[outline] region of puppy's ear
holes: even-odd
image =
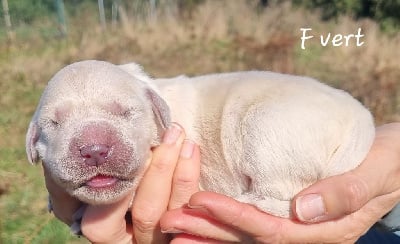
[[[150,101],[151,101],[152,107],[153,112],[157,121],[157,126],[162,128],[160,129],[164,130],[167,129],[170,125],[171,121],[169,108],[165,101],[152,89],[151,88],[147,88],[146,90],[146,94]]]
[[[40,130],[36,122],[35,121],[31,121],[26,135],[26,151],[28,159],[28,160],[31,164],[36,163],[39,161],[39,156],[35,146],[39,138]]]

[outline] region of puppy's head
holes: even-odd
[[[51,79],[42,96],[39,104],[28,129],[26,140],[27,155],[30,162],[37,162],[41,159],[43,164],[57,183],[72,195],[89,204],[104,204],[116,201],[122,197],[136,186],[146,166],[146,162],[150,152],[150,148],[158,144],[161,135],[169,123],[169,110],[165,103],[147,83],[142,80],[146,77],[141,73],[135,76],[137,66],[117,66],[109,63],[97,61],[83,61],[67,66],[60,71]]]

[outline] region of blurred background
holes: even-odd
[[[85,241],[72,236],[67,228],[46,211],[47,199],[40,166],[30,166],[26,160],[24,143],[26,129],[46,83],[57,70],[70,63],[85,59],[98,59],[120,64],[134,61],[142,65],[145,71],[154,77],[167,77],[181,74],[198,75],[213,72],[223,72],[243,70],[265,70],[311,76],[331,85],[346,90],[367,106],[375,116],[376,124],[400,120],[400,33],[400,0],[308,0],[304,1],[292,0],[146,0],[1,0],[0,15],[0,243],[85,243]],[[330,44],[324,47],[320,44],[319,35],[356,34],[361,27],[363,45],[358,47],[354,39],[346,46],[335,47]],[[301,28],[313,28],[306,34],[316,36],[306,42],[306,49],[301,49]]]

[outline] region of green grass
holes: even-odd
[[[4,148],[0,149],[0,175],[2,187],[6,193],[0,197],[1,221],[1,229],[0,243],[69,243],[78,239],[71,235],[68,228],[53,217],[47,210],[47,194],[45,189],[40,165],[35,166],[29,165],[26,159],[24,146],[14,148]]]
[[[35,166],[29,165],[26,159],[24,146],[17,148],[2,148],[0,151],[0,170],[1,186],[5,193],[0,198],[0,208],[2,217],[0,221],[0,243],[71,243],[76,242],[84,243],[83,239],[79,239],[71,235],[68,227],[56,220],[47,210],[47,194],[45,189],[40,165]]]

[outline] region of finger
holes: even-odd
[[[368,203],[360,210],[339,220],[313,224],[311,225],[298,222],[294,220],[276,217],[260,211],[254,207],[250,205],[238,202],[231,198],[219,194],[208,192],[198,192],[191,197],[189,204],[197,209],[201,209],[216,220],[226,225],[233,227],[239,231],[241,231],[254,238],[254,240],[263,243],[323,243],[327,242],[332,243],[353,243],[375,223],[378,218],[382,215],[382,211],[386,211],[396,203],[392,200],[400,195],[399,193],[387,195],[375,198]]]
[[[160,231],[159,226],[159,220],[162,214],[166,211],[170,196],[173,173],[178,159],[181,146],[185,136],[183,130],[180,126],[173,124],[165,133],[162,144],[154,150],[152,160],[141,181],[137,189],[132,209],[132,214],[134,226],[134,232],[135,238],[138,243],[161,243],[165,241],[163,236]]]
[[[199,148],[193,141],[185,140],[182,147],[177,165],[175,169],[173,179],[172,186],[172,190],[169,204],[168,209],[173,209],[181,207],[188,203],[191,195],[199,190],[200,163],[200,153]]]
[[[299,193],[295,198],[293,206],[293,211],[299,220],[303,222],[312,223],[336,219],[357,211],[369,201],[378,196],[392,192],[399,188],[399,183],[396,179],[400,168],[400,160],[397,151],[391,148],[387,144],[388,141],[394,141],[386,138],[393,135],[392,130],[389,135],[386,129],[378,128],[376,138],[372,147],[366,158],[359,167],[349,172],[336,176],[321,180]],[[378,162],[380,167],[378,172],[376,168]]]
[[[67,192],[56,183],[54,181],[45,166],[43,165],[44,174],[46,187],[48,190],[53,212],[56,217],[68,225],[71,225],[74,221],[72,217],[74,213],[78,210],[82,203],[78,200],[69,195]]]
[[[263,234],[263,241],[269,243],[277,243],[281,240],[277,240],[282,228],[283,219],[272,216],[260,211],[253,206],[239,202],[226,196],[220,194],[209,192],[198,192],[192,196],[189,202],[189,207],[199,210],[201,209],[216,220],[223,224],[231,227],[245,233],[249,236],[257,237]],[[218,236],[217,239],[223,240],[228,236]],[[243,238],[243,234],[238,237]]]
[[[215,240],[209,239],[196,236],[187,234],[177,234],[174,238],[170,243],[171,244],[223,244],[228,242],[226,242]]]
[[[180,208],[178,209],[170,210],[164,214],[160,221],[160,225],[163,233],[186,233],[195,236],[200,236],[203,238],[217,240],[246,243],[247,236],[244,235],[240,232],[217,221],[211,216],[200,209]]]
[[[391,174],[385,176],[381,174],[382,173],[379,169],[379,172],[385,180],[384,189],[387,189],[387,192],[391,192],[400,189],[400,181],[398,180],[400,172],[400,123],[389,123],[381,126],[377,128],[376,133],[376,137],[374,142],[374,146],[376,147],[377,154],[380,154],[380,161],[386,169]],[[374,168],[370,170],[377,170]]]
[[[399,198],[399,192],[394,192],[389,194],[384,195],[374,198],[367,203],[359,210],[336,220],[318,223],[310,225],[309,224],[293,223],[286,223],[283,225],[283,229],[290,229],[291,231],[285,233],[285,240],[292,242],[297,239],[300,242],[314,243],[317,241],[323,243],[354,243],[384,215],[388,211],[393,208]]]
[[[128,226],[125,220],[125,216],[129,206],[131,198],[131,196],[127,196],[122,200],[116,203],[95,206],[89,205],[83,215],[81,226],[82,233],[90,242],[95,243],[130,243],[132,239],[132,226]]]

